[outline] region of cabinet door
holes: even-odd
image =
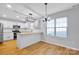
[[[4,33],[4,41],[8,40],[12,40],[13,38],[13,33]]]
[[[9,37],[8,33],[4,33],[4,41],[9,40]]]
[[[9,39],[12,40],[13,38],[13,33],[9,33]]]

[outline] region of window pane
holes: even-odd
[[[54,27],[54,20],[49,20],[51,21],[47,21],[47,27]]]
[[[61,37],[67,37],[67,28],[56,28],[56,36]]]
[[[51,21],[47,21],[47,35],[54,36],[54,20],[49,20]]]
[[[56,27],[67,27],[67,17],[62,17],[64,18],[57,18],[56,21]]]
[[[47,35],[54,36],[54,28],[49,28],[51,27],[47,28]]]

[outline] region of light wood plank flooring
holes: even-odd
[[[26,48],[22,49],[20,49],[16,48],[16,40],[11,40],[13,41],[9,41],[2,43],[4,44],[0,44],[0,55],[79,55],[79,51],[77,51],[69,49],[62,47],[54,45],[49,44],[44,42],[39,42]]]

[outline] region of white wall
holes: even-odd
[[[51,17],[55,19],[55,18],[58,18],[58,17],[68,17],[68,38],[66,39],[65,38],[51,37],[48,36],[46,37],[48,39],[42,40],[52,44],[57,44],[62,46],[71,47],[71,48],[79,49],[79,7],[76,7],[69,10],[66,10],[61,12],[58,12],[58,13],[53,14]],[[42,30],[44,31],[44,33],[46,33],[46,27],[45,26],[46,26],[46,24],[43,24],[41,25],[42,27],[41,27]],[[44,29],[44,30],[43,30]],[[46,34],[45,35],[46,35]]]

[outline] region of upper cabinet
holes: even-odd
[[[13,25],[18,25],[22,28],[25,28],[24,23],[21,23],[12,21],[4,20],[0,20],[0,24],[1,22],[3,24],[3,28],[13,28]]]

